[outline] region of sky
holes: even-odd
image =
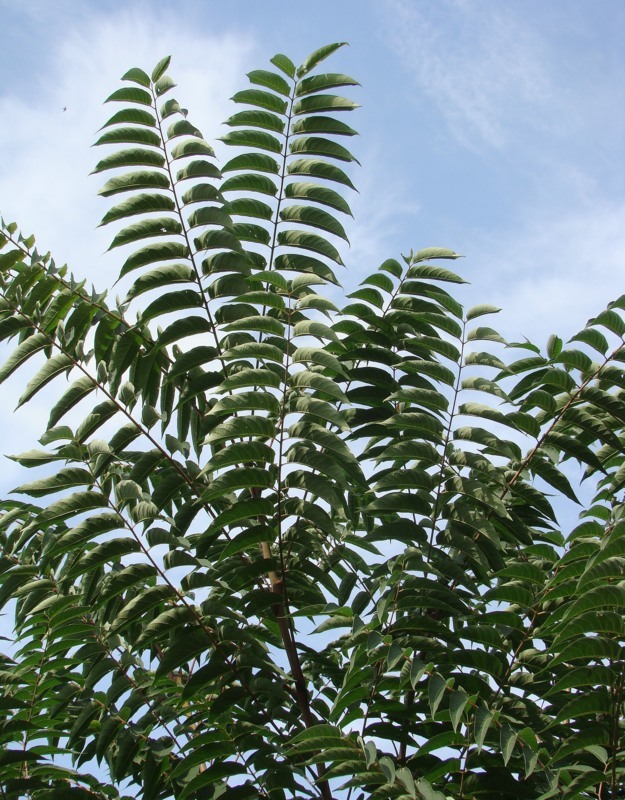
[[[114,284],[122,256],[106,253],[110,233],[96,227],[109,204],[96,195],[103,179],[89,174],[102,154],[90,147],[112,110],[102,104],[127,69],[136,65],[149,71],[163,55],[172,54],[171,73],[178,85],[175,95],[210,142],[226,131],[220,124],[235,110],[228,98],[247,85],[246,71],[267,67],[273,54],[283,51],[299,64],[317,47],[336,40],[350,43],[326,63],[330,69],[351,74],[362,84],[352,95],[362,106],[349,121],[361,134],[351,146],[362,165],[353,176],[359,191],[350,200],[356,218],[347,227],[352,246],[344,252],[343,285],[351,290],[385,259],[428,246],[446,246],[466,256],[454,265],[471,283],[460,298],[466,305],[488,301],[504,310],[489,322],[511,341],[526,337],[543,345],[551,332],[568,338],[625,289],[625,4],[620,0],[511,0],[505,3],[483,0],[318,0],[313,5],[293,0],[162,0],[158,4],[133,0],[0,0],[0,214],[37,238],[38,247],[102,289]],[[46,413],[44,398],[21,410],[17,424],[6,431],[4,451]],[[0,410],[8,414],[23,384],[21,377],[0,389]]]
[[[353,177],[359,191],[350,201],[356,218],[346,226],[352,244],[344,254],[343,285],[351,290],[385,259],[430,246],[448,247],[466,256],[453,267],[472,283],[460,298],[468,306],[482,301],[503,307],[500,315],[487,321],[511,341],[526,337],[543,345],[552,332],[568,338],[625,290],[625,3],[619,0],[373,0],[169,0],[0,0],[0,215],[37,237],[38,248],[103,290],[116,280],[121,256],[107,253],[110,233],[97,227],[109,204],[96,195],[103,179],[88,175],[102,155],[90,147],[113,110],[102,105],[130,66],[150,70],[162,56],[172,55],[171,73],[178,85],[175,95],[210,142],[226,131],[220,124],[235,110],[228,98],[247,85],[245,72],[268,66],[272,55],[281,51],[300,64],[317,47],[335,40],[350,43],[327,62],[328,68],[353,75],[362,85],[352,95],[362,106],[349,121],[362,135],[350,145],[362,165]],[[24,384],[20,375],[0,387],[3,453],[34,447],[49,409],[44,393],[9,418]],[[30,477],[5,460],[0,469],[0,495]]]

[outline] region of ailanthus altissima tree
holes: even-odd
[[[566,345],[554,335],[545,352],[529,343],[510,346],[482,318],[498,310],[484,304],[465,311],[453,294],[463,279],[443,265],[457,255],[435,247],[383,262],[339,308],[337,274],[353,175],[350,145],[353,78],[320,67],[340,46],[336,43],[315,52],[298,68],[280,54],[233,98],[239,110],[227,121],[233,156],[222,164],[174,98],[166,58],[149,74],[134,67],[108,100],[116,108],[99,138],[106,216],[127,294],[112,304],[3,221],[1,231],[0,339],[13,341],[0,381],[20,370],[26,378],[20,406],[45,389],[53,398],[40,448],[11,457],[34,474],[0,505],[0,603],[14,618],[14,638],[0,658],[0,798],[158,799],[415,798],[613,798],[625,796],[624,676],[625,524],[621,519],[625,484],[625,296],[594,318]],[[557,498],[576,501],[575,464],[596,493],[573,531],[557,525]]]

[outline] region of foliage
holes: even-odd
[[[241,108],[227,122],[233,156],[218,168],[213,151],[173,96],[166,58],[150,74],[132,68],[108,101],[117,105],[96,144],[108,147],[94,170],[109,177],[100,193],[112,203],[102,222],[115,228],[110,249],[124,248],[120,272],[127,295],[112,303],[43,254],[11,224],[2,223],[0,339],[18,339],[0,371],[0,381],[22,368],[30,374],[18,406],[60,383],[39,448],[11,457],[37,474],[1,504],[0,603],[14,612],[15,642],[2,657],[0,796],[4,798],[284,798],[621,798],[625,789],[623,690],[625,523],[621,520],[625,438],[624,296],[566,344],[552,336],[544,353],[530,342],[510,346],[480,318],[498,310],[485,304],[465,311],[450,292],[463,280],[442,264],[458,255],[436,247],[385,262],[337,309],[337,278],[354,158],[347,146],[355,131],[343,121],[356,103],[336,93],[357,84],[349,75],[319,71],[321,63],[341,46],[335,43],[313,53],[298,70],[284,54],[248,76],[252,86],[232,98]],[[560,529],[554,508],[577,501],[579,466],[594,495],[574,530]]]

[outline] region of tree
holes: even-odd
[[[509,345],[480,319],[499,310],[484,304],[465,311],[449,290],[464,280],[441,264],[459,256],[436,247],[386,261],[338,308],[333,301],[348,203],[351,128],[342,120],[357,104],[335,93],[357,81],[318,68],[340,45],[317,50],[297,69],[284,54],[248,76],[252,86],[232,98],[243,107],[226,122],[235,155],[222,166],[172,94],[167,57],[149,74],[134,67],[108,101],[119,105],[96,144],[110,147],[94,171],[111,174],[100,193],[113,202],[101,223],[117,228],[110,248],[125,247],[120,273],[130,286],[123,301],[112,303],[36,250],[33,240],[2,221],[0,339],[18,341],[0,371],[0,381],[19,369],[31,370],[19,406],[56,382],[42,448],[10,457],[37,475],[1,504],[0,604],[14,611],[15,643],[2,658],[0,798],[320,798],[614,798],[625,796],[623,713],[625,530],[621,494],[625,478],[625,296],[595,318],[566,345],[554,335],[544,353],[530,342]],[[578,467],[595,494],[574,530],[560,529],[555,512],[564,500],[578,502]]]

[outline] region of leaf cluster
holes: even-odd
[[[125,296],[114,301],[77,279],[4,220],[0,229],[0,340],[16,343],[0,369],[0,383],[19,370],[27,376],[18,406],[56,390],[39,448],[10,457],[36,474],[0,504],[0,604],[14,615],[14,644],[0,659],[0,794],[6,798],[124,798],[125,790],[145,799],[248,798],[617,798],[625,785],[624,699],[625,523],[622,518],[625,475],[625,299],[619,298],[566,344],[552,336],[545,351],[528,342],[509,344],[481,319],[499,310],[486,304],[465,310],[455,296],[463,279],[444,265],[459,255],[433,247],[386,260],[337,307],[355,159],[349,147],[355,132],[343,119],[357,106],[348,96],[357,81],[319,66],[342,45],[334,43],[313,53],[298,69],[284,54],[248,75],[250,86],[232,97],[239,110],[226,121],[232,157],[218,165],[213,149],[174,98],[167,57],[150,74],[133,67],[107,101],[116,107],[95,143],[106,150],[94,169],[106,179],[100,193],[112,203],[101,223],[110,227]],[[594,494],[573,531],[560,527],[557,513],[563,502],[577,503],[582,478]]]

